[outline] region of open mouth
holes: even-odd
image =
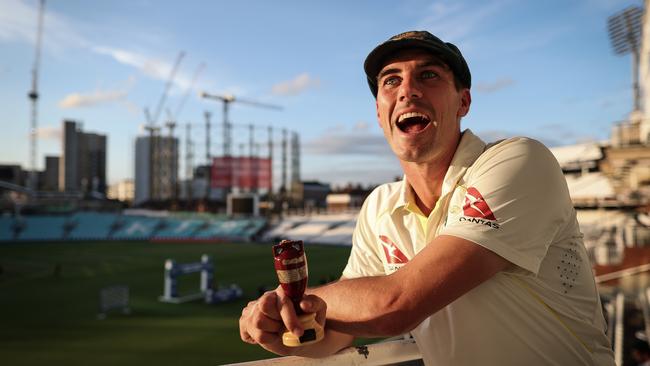
[[[398,118],[396,125],[402,132],[409,133],[417,133],[425,129],[431,122],[430,117],[422,113],[416,112],[410,112],[400,115]]]

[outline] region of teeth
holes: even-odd
[[[399,123],[408,118],[420,117],[428,121],[429,119],[430,118],[426,115],[418,112],[410,112],[403,114],[398,117],[398,123]]]

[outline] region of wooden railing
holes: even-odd
[[[421,359],[421,355],[414,339],[411,338],[403,339],[389,340],[382,342],[365,346],[349,347],[331,356],[325,358],[313,359],[293,356],[268,359],[232,364],[228,366],[258,366],[275,365],[288,366],[299,365],[312,366],[317,365],[322,366],[333,365],[358,365],[369,366],[390,365],[403,362],[417,360]]]

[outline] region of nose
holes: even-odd
[[[412,78],[404,78],[400,84],[399,97],[399,101],[405,101],[414,99],[418,99],[422,97],[422,92],[420,87],[417,81]]]

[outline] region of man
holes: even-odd
[[[605,324],[592,272],[562,172],[552,154],[539,142],[519,137],[487,145],[469,131],[460,132],[460,120],[468,113],[471,102],[471,73],[459,49],[426,32],[415,31],[398,34],[374,49],[363,64],[376,104],[378,121],[391,148],[404,170],[404,181],[379,186],[365,201],[354,233],[352,251],[341,281],[311,290],[301,305],[304,311],[317,313],[317,320],[325,324],[326,336],[320,343],[295,349],[284,347],[279,339],[285,327],[297,335],[303,334],[289,301],[280,289],[267,293],[244,308],[240,322],[241,339],[282,355],[325,356],[349,345],[355,336],[374,337],[391,336],[412,332],[426,365],[614,365],[612,352],[604,332]]]

